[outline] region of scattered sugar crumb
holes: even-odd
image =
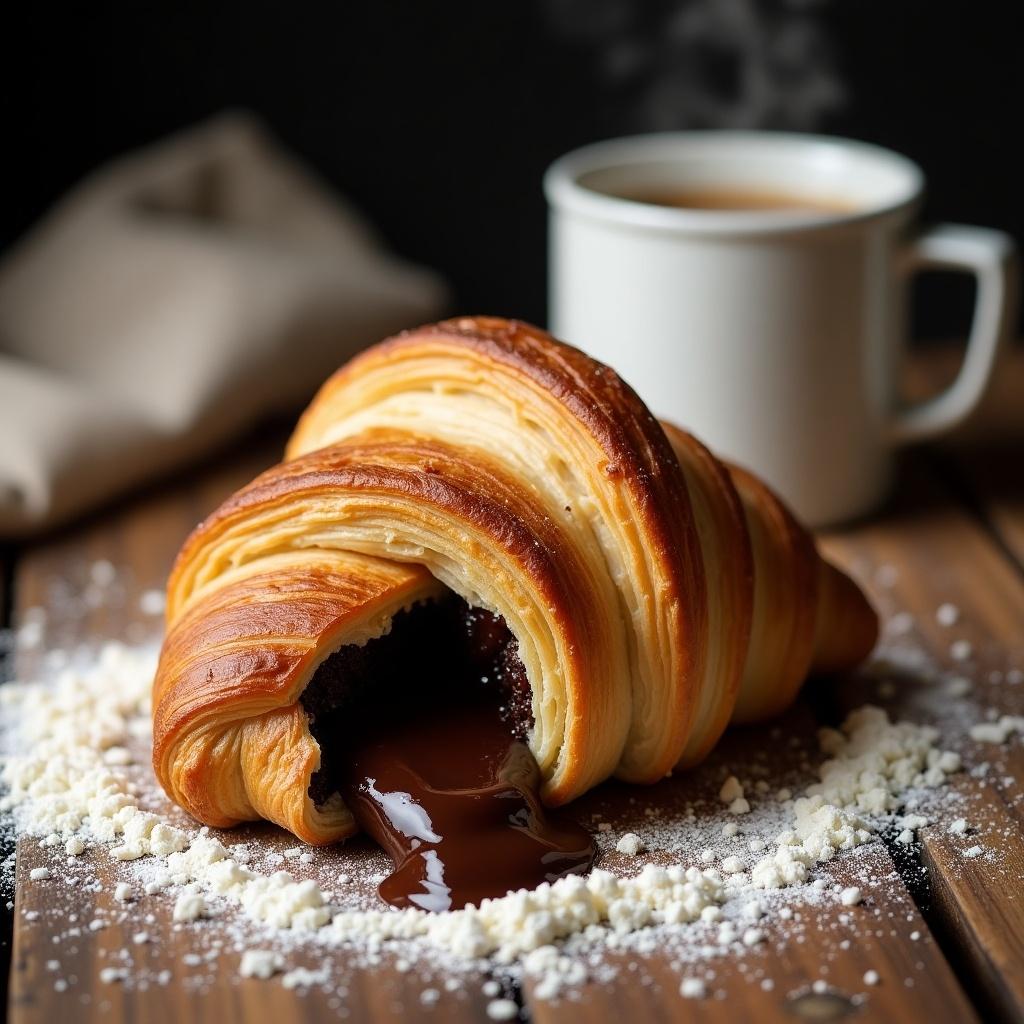
[[[622,836],[618,841],[616,845],[617,852],[625,854],[629,856],[637,856],[644,849],[644,845],[640,837],[634,833],[630,832]]]
[[[146,615],[155,616],[162,615],[165,610],[166,601],[164,591],[156,589],[150,589],[143,592],[139,599],[139,608],[142,613]]]
[[[719,799],[724,803],[729,804],[744,795],[744,790],[738,779],[734,775],[730,775],[725,781],[719,791]]]
[[[973,645],[968,641],[962,639],[954,642],[950,648],[950,656],[956,661],[961,662],[969,660],[973,653]]]
[[[858,905],[862,900],[863,896],[861,888],[857,886],[850,886],[842,890],[840,894],[840,901],[842,905],[848,907]]]
[[[689,999],[701,999],[705,998],[706,992],[706,987],[704,981],[699,978],[692,977],[688,977],[683,979],[680,985],[680,995]]]
[[[187,922],[194,921],[207,915],[208,909],[202,895],[194,892],[189,892],[179,895],[174,905],[172,917],[175,922]]]
[[[281,955],[271,950],[259,949],[249,949],[244,952],[240,961],[239,972],[242,977],[251,978],[267,979],[284,969],[284,961]]]
[[[500,1021],[509,1021],[513,1020],[519,1016],[519,1006],[513,1001],[506,998],[491,1000],[487,1005],[486,1010],[487,1015],[491,1020]]]

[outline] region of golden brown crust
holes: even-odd
[[[424,569],[348,553],[315,550],[291,552],[257,562],[220,579],[221,585],[199,594],[176,616],[165,640],[154,684],[154,767],[168,794],[202,821],[220,827],[262,816],[278,822],[309,842],[334,841],[354,828],[346,812],[337,821],[325,820],[305,798],[310,776],[319,766],[319,750],[308,729],[305,713],[295,703],[319,663],[346,638],[367,638],[385,631],[395,611],[439,592],[439,585]]]
[[[691,732],[690,740],[678,764],[684,768],[700,762],[710,751],[728,724],[738,695],[749,649],[754,606],[754,560],[743,504],[728,470],[708,449],[688,433],[666,422],[662,424],[687,480],[706,568],[704,601],[709,618],[708,653],[704,660],[705,674],[698,688],[701,715]]]
[[[289,458],[385,424],[398,430],[427,431],[462,448],[483,450],[512,464],[515,477],[530,484],[552,518],[572,518],[582,490],[591,524],[566,522],[569,532],[592,531],[596,557],[605,559],[607,571],[619,580],[619,612],[628,626],[623,636],[634,681],[632,731],[617,772],[629,781],[657,781],[678,762],[690,735],[706,647],[706,604],[691,597],[704,591],[703,556],[683,475],[662,428],[632,390],[609,368],[528,323],[476,316],[410,330],[359,355],[326,383],[300,421],[286,451]],[[543,430],[544,442],[532,460],[516,456],[537,429]],[[462,423],[443,413],[463,408]]]
[[[260,476],[199,525],[181,549],[168,585],[168,632],[154,689],[154,765],[171,797],[212,825],[266,816],[310,842],[329,842],[352,832],[353,822],[342,804],[313,808],[306,791],[320,758],[298,698],[321,660],[340,646],[381,634],[397,611],[446,587],[502,616],[514,635],[533,692],[534,729],[530,738],[550,804],[571,799],[611,774],[646,782],[703,758],[729,720],[758,718],[787,705],[812,664],[827,670],[854,664],[874,642],[875,616],[853,583],[819,559],[813,542],[769,489],[741,469],[727,468],[684,431],[660,425],[614,372],[529,325],[490,318],[465,318],[407,332],[365,352],[329,379],[299,422],[284,462]]]

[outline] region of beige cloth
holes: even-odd
[[[0,264],[0,535],[20,534],[66,521],[132,485],[190,459],[271,411],[294,407],[354,351],[401,328],[430,320],[442,311],[446,292],[437,276],[390,256],[362,219],[274,145],[251,118],[233,113],[102,169],[78,187]]]

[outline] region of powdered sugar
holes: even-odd
[[[587,799],[601,817],[598,837],[604,852],[618,851],[626,877],[600,867],[586,879],[570,878],[449,914],[385,910],[372,897],[373,874],[339,850],[346,871],[307,852],[257,831],[238,844],[238,833],[218,833],[188,825],[154,790],[148,764],[149,685],[155,652],[109,645],[85,668],[58,667],[52,682],[0,690],[8,709],[17,713],[17,749],[3,764],[8,805],[24,834],[40,837],[42,847],[75,861],[107,856],[127,875],[112,891],[131,894],[123,912],[142,915],[161,899],[179,928],[229,930],[240,951],[237,972],[247,978],[280,975],[283,984],[305,990],[330,983],[331,973],[322,967],[289,967],[290,949],[346,947],[371,966],[393,948],[405,965],[442,956],[447,972],[482,962],[530,981],[536,998],[557,998],[612,969],[603,959],[606,950],[670,950],[680,965],[756,947],[772,935],[772,925],[795,920],[790,907],[828,900],[855,910],[849,890],[865,895],[868,875],[856,886],[808,885],[821,865],[873,843],[881,831],[896,825],[909,843],[930,816],[919,810],[959,767],[959,754],[941,750],[937,728],[891,721],[878,707],[864,707],[851,714],[839,730],[823,730],[818,740],[827,757],[815,770],[812,752],[793,744],[790,774],[769,773],[759,753],[728,757],[736,775],[718,771],[715,793],[674,803],[660,790],[635,790],[636,812],[626,826],[602,808],[601,791]],[[132,972],[119,964],[110,979],[131,984]],[[651,860],[638,870],[624,862],[643,853]],[[46,867],[59,881],[62,861]],[[80,927],[105,926],[100,917]],[[241,918],[252,922],[231,933]],[[490,1005],[516,1002],[492,997]]]

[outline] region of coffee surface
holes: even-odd
[[[687,209],[717,211],[769,211],[811,213],[830,215],[852,212],[857,207],[852,201],[835,198],[823,198],[800,194],[773,190],[710,188],[689,188],[640,191],[624,196],[635,201],[656,205]]]
[[[318,805],[339,792],[361,827],[386,850],[396,869],[379,887],[380,896],[392,905],[438,911],[452,909],[592,867],[597,850],[590,833],[564,816],[548,812],[540,802],[541,773],[524,739],[531,725],[529,685],[513,637],[501,618],[451,598],[397,614],[389,634],[359,647],[343,647],[319,667],[301,700],[311,718],[310,727],[321,748],[321,769],[311,780],[310,795]]]

